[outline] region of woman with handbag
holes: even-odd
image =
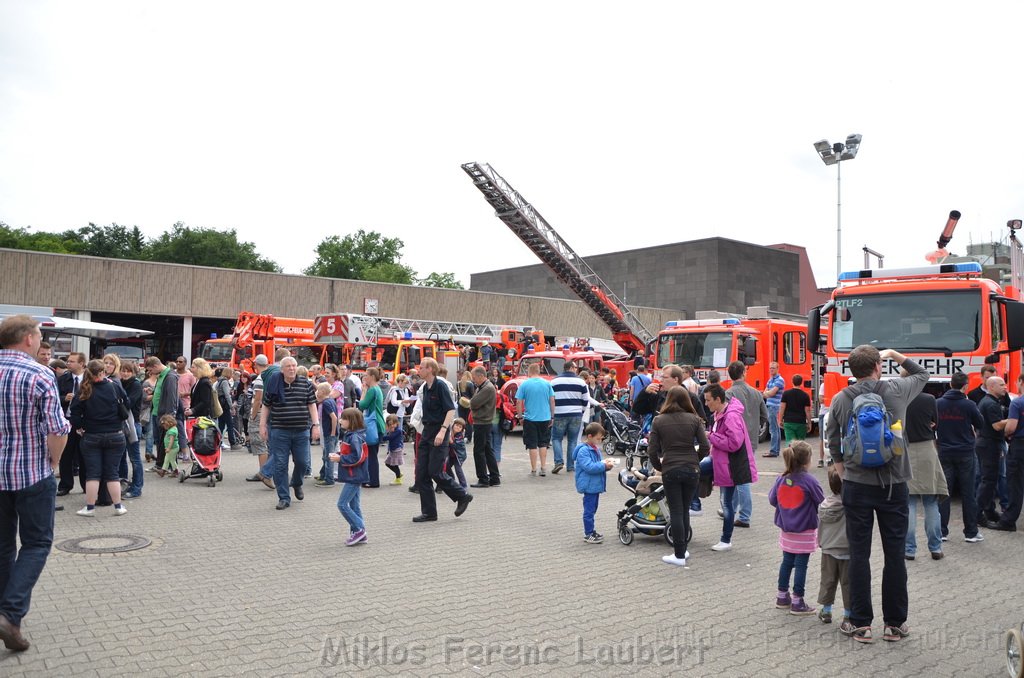
[[[378,385],[381,375],[380,369],[373,367],[369,367],[363,377],[363,396],[359,403],[359,409],[363,412],[365,425],[365,441],[368,447],[367,468],[369,472],[369,481],[362,486],[370,489],[380,487],[379,472],[379,461],[377,457],[380,442],[385,430],[383,395]]]
[[[78,394],[74,396],[69,409],[71,423],[81,437],[80,446],[86,474],[86,506],[77,512],[79,516],[94,516],[101,480],[105,483],[114,507],[114,515],[123,515],[128,512],[121,503],[121,487],[118,475],[118,465],[127,445],[122,426],[130,413],[127,406],[127,396],[118,381],[107,379],[104,363],[97,359],[88,363]]]
[[[714,485],[721,488],[724,512],[722,537],[718,543],[710,548],[715,551],[726,551],[732,548],[731,540],[734,527],[734,499],[736,486],[752,482],[749,458],[751,446],[743,416],[744,408],[739,399],[733,398],[727,401],[724,389],[718,384],[711,384],[704,391],[705,402],[715,418],[709,436],[714,477]]]
[[[213,402],[216,397],[211,379],[214,371],[206,360],[201,358],[195,358],[192,363],[190,370],[197,382],[192,387],[190,398],[190,407],[184,411],[188,418],[207,417],[215,421],[220,417],[215,414]]]

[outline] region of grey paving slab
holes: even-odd
[[[1018,588],[1007,583],[1024,561],[1024,535],[987,532],[984,544],[964,544],[955,516],[944,560],[909,562],[912,637],[900,643],[860,646],[838,635],[835,627],[777,611],[772,604],[780,556],[766,492],[782,463],[758,457],[763,477],[755,489],[753,527],[736,530],[732,553],[710,552],[721,526],[710,503],[695,522],[688,569],[669,568],[659,561],[669,549],[660,538],[640,537],[628,548],[615,539],[614,515],[628,496],[611,478],[597,518],[607,542],[594,547],[583,543],[579,500],[570,475],[531,478],[519,438],[505,440],[502,488],[479,490],[466,515],[455,519],[451,501],[438,497],[439,522],[415,525],[418,499],[403,486],[385,486],[362,494],[370,543],[352,548],[343,547],[344,525],[335,505],[338,491],[307,486],[305,500],[276,512],[276,493],[242,479],[255,470],[252,457],[235,451],[224,458],[224,482],[214,489],[196,480],[184,484],[147,474],[144,498],[128,502],[129,513],[121,518],[102,508],[93,520],[74,515],[83,498],[77,493],[58,499],[68,509],[56,515],[57,539],[117,533],[139,534],[154,540],[150,548],[117,555],[82,555],[53,550],[23,629],[34,646],[23,654],[0,653],[0,676],[98,675],[207,676],[252,675],[510,676],[665,675],[787,676],[826,671],[833,675],[1002,676],[1002,632],[1024,618]],[[812,556],[807,586],[813,597],[818,581],[818,556]],[[882,574],[878,541],[874,548],[876,591]]]

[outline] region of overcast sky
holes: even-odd
[[[811,145],[823,137],[836,142],[855,132],[864,136],[859,157],[842,165],[844,270],[861,267],[863,244],[885,253],[887,266],[923,265],[951,208],[964,214],[950,250],[963,252],[968,242],[1004,236],[1006,219],[1024,217],[1022,76],[1024,3],[623,2],[64,2],[0,0],[0,221],[47,231],[116,222],[156,235],[180,220],[192,226],[232,228],[293,274],[310,264],[320,239],[366,227],[405,241],[405,262],[421,272],[452,270],[468,285],[470,272],[537,263],[535,256],[506,229],[459,166],[468,161],[488,162],[537,208],[572,247],[584,255],[717,236],[764,244],[787,242],[807,247],[821,287],[834,282],[836,263],[836,167],[824,167]]]

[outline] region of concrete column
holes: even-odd
[[[183,341],[182,354],[186,360],[186,364],[191,364],[193,357],[191,353],[192,347],[193,319],[190,315],[183,318]]]
[[[72,338],[72,351],[83,353],[86,357],[87,362],[91,358],[90,345],[90,339],[87,337],[80,337],[76,336]],[[89,322],[91,321],[91,311],[76,311],[72,313],[74,319]]]

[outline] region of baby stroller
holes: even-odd
[[[620,542],[624,545],[631,545],[635,534],[654,536],[662,535],[668,544],[673,544],[671,524],[663,487],[659,482],[651,485],[649,494],[643,494],[643,486],[633,473],[633,469],[623,469],[618,475],[619,484],[632,495],[617,515],[617,525]],[[687,544],[692,538],[692,527],[687,536]]]
[[[606,456],[611,456],[617,453],[626,455],[635,450],[640,439],[641,426],[631,420],[627,414],[617,407],[610,405],[601,410],[602,424],[606,430],[606,435],[603,446],[603,451]]]
[[[206,478],[208,486],[215,487],[217,482],[224,480],[220,469],[221,457],[221,433],[216,422],[206,417],[199,417],[186,420],[185,425],[189,445],[191,466],[190,470],[180,469],[178,477],[181,484],[188,478]]]

